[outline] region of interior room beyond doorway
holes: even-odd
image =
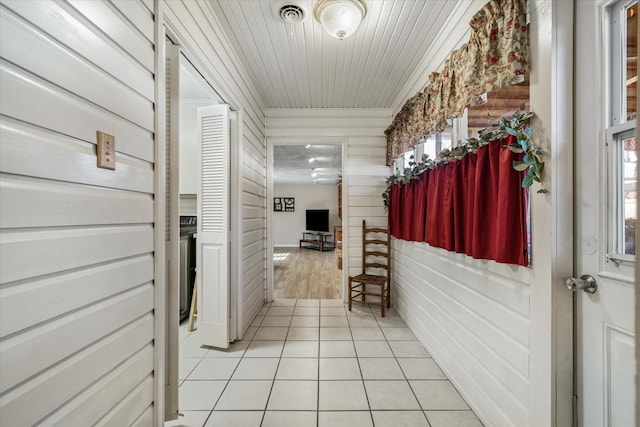
[[[342,299],[341,224],[341,191],[342,145],[300,145],[277,145],[273,147],[273,202],[272,208],[274,298],[287,299],[298,298],[307,299],[311,298]]]

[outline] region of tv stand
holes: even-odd
[[[319,250],[319,251],[332,250],[335,248],[335,243],[333,238],[333,234],[325,232],[315,232],[307,231],[302,233],[303,237],[299,243],[299,248],[305,248]]]

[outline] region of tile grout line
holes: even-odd
[[[375,423],[374,420],[371,406],[363,375],[362,370],[360,363],[360,358],[358,354],[357,350],[355,346],[355,342],[353,338],[353,334],[351,328],[351,322],[347,314],[347,322],[349,326],[349,332],[351,335],[351,340],[355,355],[356,355],[356,360],[361,377],[362,384],[365,395],[369,409],[369,415],[371,419],[372,425],[375,427]],[[367,307],[373,316],[370,306]],[[345,307],[345,313],[347,310]]]
[[[289,326],[283,342],[283,347],[282,347],[272,382],[270,390],[265,403],[265,406],[260,424],[261,427],[264,422],[269,402],[273,389],[275,385],[276,378],[282,358],[291,326]],[[293,306],[291,318],[289,325],[291,325],[293,318],[293,314],[297,305],[297,299],[296,299]]]

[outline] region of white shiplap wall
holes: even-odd
[[[397,310],[484,423],[493,426],[527,426],[552,425],[549,421],[557,410],[557,425],[563,425],[567,406],[565,397],[555,410],[556,390],[568,399],[566,374],[563,370],[569,357],[560,350],[557,365],[549,361],[555,359],[554,348],[539,344],[550,336],[549,342],[556,339],[556,327],[551,319],[558,313],[570,313],[572,309],[563,302],[559,305],[544,294],[554,287],[548,267],[556,249],[551,247],[547,236],[552,224],[545,199],[531,192],[532,214],[533,267],[526,268],[479,260],[431,247],[426,244],[393,239],[393,302]],[[482,7],[484,0],[460,2],[449,21],[443,27],[422,62],[409,79],[392,107],[394,112],[426,82],[429,73],[440,69],[447,55],[468,39],[468,22],[474,13]],[[532,109],[538,114],[552,110],[545,84],[552,80],[552,76],[540,71],[541,63],[554,56],[533,44],[530,54],[532,61]],[[548,35],[549,18],[536,18],[531,23],[532,41],[540,34]],[[570,335],[557,331],[558,343],[571,343]],[[548,140],[549,136],[541,132],[541,141]],[[550,43],[545,39],[543,46],[549,50]],[[561,253],[572,253],[563,249]]]
[[[525,268],[498,264],[494,262],[474,260],[466,256],[431,247],[427,244],[393,239],[392,292],[393,304],[412,330],[486,425],[505,425],[524,426],[529,424],[529,361],[530,312],[529,270]]]
[[[391,174],[391,169],[386,166],[386,140],[384,131],[391,121],[390,111],[386,109],[266,109],[266,135],[273,143],[302,140],[312,144],[314,139],[326,142],[332,140],[346,144],[347,162],[343,167],[343,196],[348,200],[342,218],[344,242],[348,242],[346,265],[344,269],[345,274],[359,274],[361,269],[361,255],[362,251],[361,226],[363,218],[369,224],[387,226],[387,216],[381,196],[385,188],[385,179]]]
[[[0,425],[17,426],[37,424],[78,425],[109,424],[114,425],[149,424],[152,418],[154,351],[154,199],[154,22],[151,2],[132,1],[104,2],[41,2],[3,1],[0,5],[0,234]],[[116,136],[116,171],[96,168],[96,130]]]
[[[182,51],[216,90],[223,100],[235,110],[242,110],[242,151],[240,155],[243,170],[241,187],[242,201],[242,233],[243,257],[241,269],[242,281],[242,316],[239,327],[246,329],[264,302],[264,294],[266,263],[265,223],[266,217],[265,192],[266,180],[266,153],[264,137],[264,103],[241,64],[224,32],[209,2],[181,1],[166,1],[164,5],[165,19],[169,36],[180,46]]]

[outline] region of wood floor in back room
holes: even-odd
[[[274,252],[274,298],[279,299],[338,299],[342,297],[342,270],[339,270],[335,251],[326,251],[322,252],[312,249],[275,247]]]

